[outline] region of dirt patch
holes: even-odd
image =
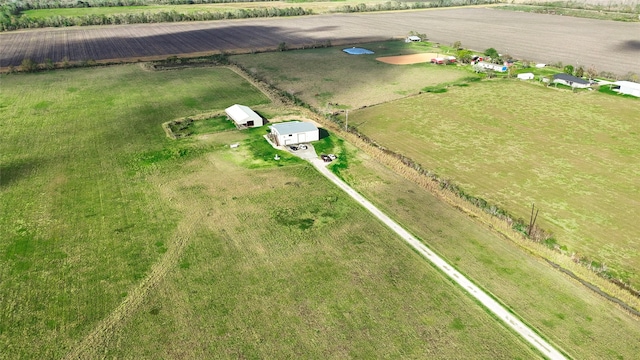
[[[440,53],[421,53],[419,54],[403,55],[397,56],[379,57],[375,59],[379,61],[390,64],[399,65],[411,64],[429,62],[433,58],[440,57],[444,57],[444,54]]]

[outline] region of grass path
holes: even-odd
[[[140,282],[128,295],[116,309],[99,323],[90,333],[85,336],[71,352],[64,359],[80,359],[95,358],[99,356],[101,350],[104,349],[110,338],[115,332],[125,322],[137,311],[149,292],[158,285],[177,264],[183,252],[189,241],[189,237],[194,228],[203,220],[203,214],[193,214],[185,218],[180,223],[173,237],[173,241],[167,245],[167,250],[161,259],[152,266],[147,277]]]

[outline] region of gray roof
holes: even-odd
[[[580,84],[589,84],[589,81],[586,80],[575,76],[563,73],[558,74],[553,75],[554,80],[555,79],[559,79]]]
[[[276,130],[278,134],[283,135],[287,135],[297,133],[312,131],[317,131],[318,129],[313,123],[307,122],[292,121],[292,122],[277,123],[270,126],[272,128]]]

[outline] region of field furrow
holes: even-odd
[[[640,23],[626,23],[476,8],[386,13],[320,15],[301,18],[253,19],[188,23],[148,24],[94,27],[83,29],[43,29],[0,34],[0,66],[18,65],[25,57],[38,56],[35,61],[42,61],[44,57],[53,58],[54,54],[46,53],[37,54],[27,45],[31,38],[42,38],[43,34],[52,31],[68,32],[69,51],[63,55],[75,62],[93,56],[94,60],[115,59],[123,55],[104,38],[112,37],[122,39],[117,45],[131,50],[128,58],[227,51],[249,51],[253,48],[276,48],[282,41],[293,47],[316,42],[330,41],[335,44],[362,41],[373,41],[405,36],[413,30],[427,33],[430,40],[447,44],[460,40],[465,47],[480,50],[492,47],[503,53],[538,62],[562,62],[566,64],[593,66],[598,70],[624,74],[631,72],[640,73],[640,66],[637,60],[637,41],[628,35],[640,33]]]

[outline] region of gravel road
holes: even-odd
[[[321,160],[317,158],[309,160],[317,170],[349,195],[402,238],[406,242],[469,294],[477,300],[497,317],[502,320],[505,324],[516,332],[526,341],[541,352],[545,357],[553,360],[558,359],[565,359],[564,355],[517,318],[495,300],[437,255],[430,250],[421,242],[385,214],[365,198],[327,169],[326,164]]]
[[[406,36],[412,30],[427,34],[431,41],[447,44],[460,40],[464,47],[481,50],[492,47],[503,53],[533,61],[548,63],[561,61],[565,64],[595,66],[598,71],[608,71],[620,74],[631,72],[640,73],[640,23],[627,23],[508,11],[486,8],[458,8],[417,11],[355,14],[336,14],[286,18],[249,19],[201,22],[122,25],[112,26],[39,29],[0,33],[0,66],[17,65],[27,56],[41,63],[47,58],[60,62],[66,55],[71,61],[94,60],[141,59],[181,54],[245,51],[276,47],[282,42],[292,46],[330,41],[335,44],[365,41],[374,41]]]

